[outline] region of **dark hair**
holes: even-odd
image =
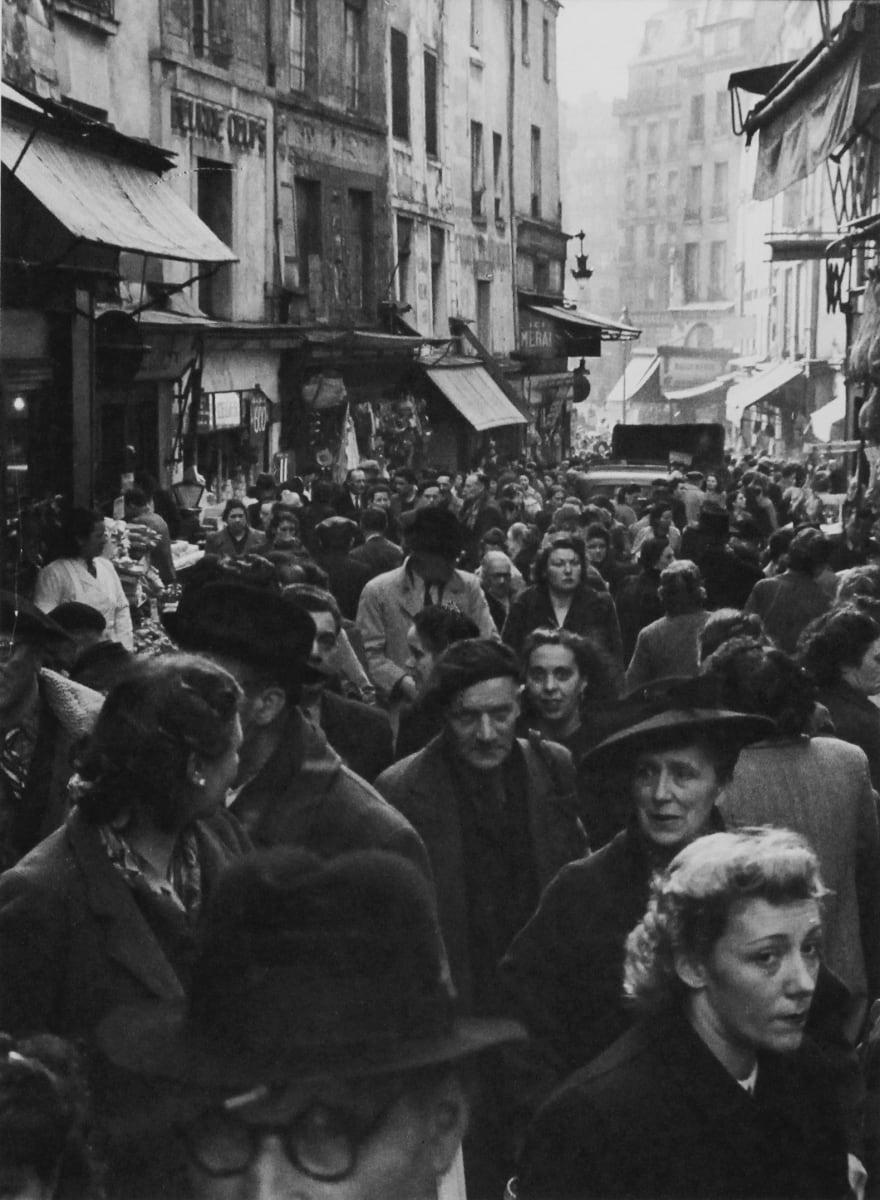
[[[312,484],[311,495],[311,503],[316,505],[320,504],[327,505],[331,505],[336,497],[336,487],[333,483],[326,480],[317,480]]]
[[[492,547],[498,547],[505,551],[506,547],[506,534],[504,530],[496,526],[493,526],[485,531],[480,538],[480,543],[487,548]]]
[[[482,638],[470,638],[452,643],[436,660],[426,685],[424,696],[424,703],[434,708],[444,708],[462,691],[476,684],[497,678],[510,678],[518,682],[520,675],[519,659],[513,650],[504,643]]]
[[[369,507],[361,510],[360,517],[360,524],[361,530],[365,533],[378,533],[383,534],[387,531],[388,525],[387,513],[383,510],[378,508]]]
[[[96,1200],[102,1193],[98,1180],[98,1173],[89,1147],[91,1128],[90,1100],[83,1064],[72,1045],[55,1036],[43,1034],[15,1041],[7,1034],[0,1034],[0,1160],[5,1171],[32,1172],[44,1186],[54,1185],[51,1194],[59,1200]]]
[[[801,633],[797,645],[797,661],[811,673],[820,687],[832,686],[841,680],[844,666],[859,666],[866,651],[880,636],[880,624],[867,612],[851,606],[832,610],[811,621]]]
[[[222,519],[224,523],[228,522],[228,519],[231,512],[237,509],[241,509],[247,517],[248,509],[246,503],[242,500],[238,498],[232,498],[225,504],[222,515]]]
[[[581,585],[585,583],[587,571],[586,553],[583,539],[580,535],[564,533],[555,533],[550,536],[545,546],[540,549],[533,566],[533,577],[536,584],[546,587],[548,579],[548,563],[550,556],[554,551],[564,549],[574,551],[577,555],[581,569]]]
[[[313,585],[324,590],[329,590],[329,576],[326,571],[311,559],[306,558],[298,561],[296,565],[298,570],[302,571],[302,577],[301,582]]]
[[[337,601],[331,592],[310,584],[295,582],[284,587],[281,594],[284,599],[297,605],[310,613],[329,612],[333,616],[338,634],[342,627],[342,615]]]
[[[609,530],[602,524],[596,522],[587,526],[583,535],[585,542],[591,539],[600,539],[605,543],[606,549],[610,550],[611,546],[611,538]]]
[[[94,729],[76,765],[85,786],[78,789],[77,804],[84,819],[93,824],[106,823],[136,807],[149,815],[158,828],[168,832],[176,826],[181,789],[185,782],[187,761],[193,751],[209,760],[221,757],[231,745],[233,723],[242,693],[233,676],[202,656],[183,654],[170,654],[135,663],[107,695]]]
[[[104,518],[100,512],[83,507],[71,507],[64,512],[60,520],[59,557],[78,557],[81,552],[80,542],[90,537],[97,524],[103,524]]]
[[[400,478],[404,479],[409,485],[417,485],[417,478],[416,474],[412,469],[405,467],[401,467],[393,470],[392,475],[392,480]]]
[[[293,506],[287,505],[279,501],[273,504],[270,525],[270,533],[276,533],[282,521],[286,520],[294,522],[298,535],[300,528],[300,519],[297,511]]]
[[[145,508],[148,503],[148,499],[143,490],[138,487],[133,487],[124,493],[123,499],[125,507],[138,508]]]
[[[718,609],[710,614],[699,635],[700,658],[701,662],[709,657],[722,645],[733,638],[748,638],[760,643],[765,642],[766,638],[763,621],[757,613],[747,613],[733,607]]]
[[[367,489],[366,496],[367,502],[371,503],[374,496],[379,492],[384,492],[391,495],[393,491],[392,484],[388,481],[379,479]]]
[[[570,651],[577,664],[579,672],[586,682],[591,702],[616,700],[616,692],[613,665],[606,652],[592,639],[561,628],[542,627],[534,630],[526,636],[521,653],[522,673],[524,679],[527,674],[531,655],[536,649],[546,646],[560,646]]]
[[[479,638],[479,629],[476,623],[456,609],[438,605],[428,605],[413,615],[413,624],[420,639],[432,654],[438,655],[453,643],[467,639]]]
[[[706,595],[700,570],[695,563],[687,559],[679,559],[663,569],[660,575],[659,597],[667,617],[696,611],[704,607]]]
[[[830,541],[819,531],[811,526],[798,531],[788,546],[787,553],[788,567],[792,570],[807,573],[811,573],[828,561],[832,549]]]
[[[647,536],[643,542],[639,552],[638,563],[642,570],[656,570],[663,553],[670,544],[667,538],[661,537]]]
[[[650,506],[648,514],[650,527],[654,527],[667,511],[671,513],[672,506],[670,500],[664,500],[654,503]]]
[[[816,686],[812,676],[781,650],[759,644],[752,638],[739,637],[724,642],[704,663],[703,672],[718,677],[721,682],[721,701],[725,707],[744,713],[767,716],[775,722],[781,735],[798,736],[804,733],[813,714],[816,695]]]

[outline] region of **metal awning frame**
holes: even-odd
[[[635,327],[625,325],[594,314],[580,312],[576,309],[567,309],[556,306],[545,306],[531,304],[527,306],[533,312],[557,321],[561,324],[575,327],[579,331],[591,330],[599,333],[602,341],[633,341],[641,336],[642,330]]]

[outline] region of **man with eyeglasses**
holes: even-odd
[[[483,638],[457,641],[439,655],[427,684],[423,704],[443,714],[443,730],[423,749],[393,765],[376,779],[376,788],[417,829],[427,849],[437,893],[438,912],[453,981],[465,1011],[481,1016],[496,1016],[505,1012],[505,996],[497,966],[507,947],[532,916],[543,889],[562,866],[585,853],[585,838],[577,814],[574,770],[569,752],[556,743],[516,738],[516,723],[520,713],[520,666],[516,654],[504,644]],[[505,1080],[497,1073],[483,1078],[485,1100],[475,1116],[474,1134],[465,1147],[465,1169],[469,1198],[501,1196],[510,1170]]]
[[[467,1059],[492,1046],[522,1038],[521,1029],[511,1021],[458,1019],[444,966],[429,883],[409,862],[382,852],[361,852],[326,862],[299,849],[287,848],[246,859],[225,872],[208,908],[188,1002],[129,1005],[103,1022],[98,1038],[112,1062],[151,1084],[156,1103],[141,1118],[135,1135],[163,1158],[177,1200],[333,1200],[436,1200],[438,1184],[454,1162],[469,1115]],[[178,1164],[186,1174],[172,1178]]]

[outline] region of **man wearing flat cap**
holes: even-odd
[[[428,874],[425,849],[409,823],[368,784],[345,766],[320,729],[307,720],[298,706],[302,684],[322,681],[321,673],[310,664],[316,625],[307,611],[276,594],[237,583],[215,582],[186,590],[176,611],[162,615],[168,634],[181,648],[206,655],[233,674],[246,694],[241,715],[243,734],[236,797],[231,807],[257,846],[296,844],[328,857],[356,849],[375,848],[403,854]]]
[[[462,532],[457,517],[443,508],[427,508],[416,511],[406,537],[410,553],[402,566],[373,578],[364,587],[358,608],[357,623],[363,635],[370,675],[381,698],[386,701],[416,701],[418,685],[406,668],[410,653],[407,637],[415,613],[432,604],[454,605],[463,615],[473,620],[483,637],[498,635],[480,584],[475,575],[455,568],[462,543]]]
[[[513,942],[500,967],[513,1000],[513,1009],[530,1031],[531,1094],[522,1098],[523,1108],[535,1106],[566,1076],[586,1063],[613,1042],[630,1025],[630,1013],[624,1008],[622,987],[625,938],[646,909],[652,875],[667,865],[681,848],[699,836],[724,828],[718,808],[742,747],[767,735],[774,725],[765,718],[724,710],[718,703],[718,682],[705,678],[659,681],[619,703],[620,727],[586,755],[583,764],[594,771],[613,771],[629,782],[631,813],[627,827],[591,856],[563,868],[545,891],[535,914]]]
[[[258,854],[234,866],[223,876],[208,908],[188,1001],[123,1006],[103,1022],[98,1036],[110,1061],[152,1084],[156,1103],[118,1135],[152,1146],[166,1170],[165,1194],[179,1200],[281,1200],[436,1200],[438,1185],[455,1159],[468,1118],[470,1089],[465,1065],[490,1047],[521,1039],[523,1030],[510,1020],[458,1018],[446,976],[430,888],[421,873],[395,855],[363,851],[326,862],[302,850],[288,847]]]

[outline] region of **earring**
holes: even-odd
[[[193,783],[196,787],[200,788],[204,788],[206,785],[206,779],[202,776],[194,776]]]

